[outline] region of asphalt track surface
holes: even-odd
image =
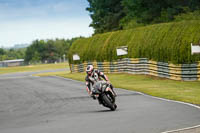
[[[195,126],[200,124],[200,109],[184,104],[174,102],[161,100],[135,92],[119,89],[115,89],[118,95],[117,100],[118,109],[115,111],[111,111],[104,107],[99,105],[97,101],[90,98],[87,94],[84,83],[67,79],[56,77],[37,77],[31,76],[33,73],[20,73],[0,75],[0,133],[103,133],[159,133],[165,131]]]

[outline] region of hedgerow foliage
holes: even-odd
[[[195,44],[200,42],[200,20],[193,20],[191,21],[185,21],[169,23],[158,24],[127,30],[118,31],[114,32],[110,32],[102,34],[98,34],[92,37],[80,39],[74,42],[71,47],[69,53],[69,63],[78,63],[86,61],[111,61],[126,57],[133,58],[147,58],[151,60],[159,61],[164,62],[171,62],[176,64],[183,63],[193,63],[200,60],[200,55],[191,55],[191,43],[195,43]],[[116,48],[120,46],[128,46],[128,55],[118,57],[116,53]],[[80,61],[72,61],[72,55],[76,53],[79,55],[81,59]]]

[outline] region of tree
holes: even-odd
[[[0,55],[4,55],[5,53],[4,49],[2,48],[0,48]]]
[[[76,37],[78,38],[67,39],[69,40],[62,39],[58,39],[54,40],[50,39],[46,40],[36,40],[32,42],[32,43],[27,49],[25,53],[25,61],[28,62],[34,63],[43,62],[43,63],[47,61],[48,63],[52,63],[56,61],[58,61],[62,58],[65,53],[66,57],[68,53],[68,51],[72,43],[76,40],[83,37]]]
[[[131,26],[136,27],[144,25],[173,21],[175,16],[182,13],[192,12],[196,10],[200,9],[200,1],[198,0],[88,0],[89,4],[89,7],[85,9],[89,12],[92,19],[92,23],[89,25],[95,29],[95,34],[97,33],[101,33],[113,31],[122,29],[126,29],[130,27]]]
[[[89,4],[89,7],[85,9],[90,12],[90,15],[93,21],[92,22],[90,25],[91,28],[92,26],[95,30],[95,34],[98,33],[102,33],[110,31],[122,29],[121,28],[119,25],[120,19],[124,17],[123,8],[121,4],[122,0],[88,0]]]
[[[129,22],[133,20],[133,19],[137,21],[138,23],[149,24],[155,23],[168,22],[174,20],[174,16],[178,15],[178,14],[190,11],[192,11],[196,10],[200,8],[200,1],[198,0],[123,0],[122,3],[122,4],[124,8],[124,13],[127,15],[120,21],[123,22]]]
[[[36,51],[35,51],[32,58],[30,62],[34,64],[35,64],[41,61],[41,58],[40,54]]]

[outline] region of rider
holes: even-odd
[[[103,74],[105,73],[98,71],[100,70],[95,70],[93,66],[94,65],[88,65],[86,69],[87,77],[86,75],[85,81],[86,79],[86,84],[87,88],[86,88],[89,95],[95,99],[95,97],[93,97],[92,92],[91,86],[93,86],[95,82],[99,81],[102,77],[105,81],[106,79],[107,85],[108,83],[113,91],[113,86],[111,85],[109,80],[106,75]]]

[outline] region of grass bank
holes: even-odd
[[[58,69],[67,68],[69,67],[68,63],[60,63],[56,64],[46,64],[34,65],[26,66],[10,67],[0,68],[0,74],[12,73],[17,72],[25,72],[34,71],[47,70]]]
[[[199,43],[200,29],[200,20],[190,20],[192,21],[187,21],[164,23],[151,25],[127,30],[123,30],[98,34],[88,38],[82,38],[75,41],[70,48],[69,53],[69,62],[73,64],[86,61],[114,61],[120,58],[149,58],[147,59],[163,62],[171,62],[174,64],[181,64],[194,63],[200,60],[200,55],[196,54],[192,55],[191,52],[191,43],[195,44]],[[116,49],[120,46],[128,46],[128,55],[124,55],[119,57],[117,56]],[[80,57],[80,61],[72,61],[73,54],[78,54]]]
[[[192,82],[176,81],[165,79],[154,77],[143,75],[120,74],[119,74],[107,74],[113,85],[117,88],[122,88],[130,90],[138,91],[146,94],[154,96],[173,100],[186,102],[198,105],[200,105],[200,82],[196,81],[197,82]],[[72,74],[68,72],[62,72],[58,73],[51,73],[40,75],[41,76],[45,76],[52,75],[61,76],[66,78],[70,78],[75,80],[84,81],[85,77],[85,73],[76,73]]]

